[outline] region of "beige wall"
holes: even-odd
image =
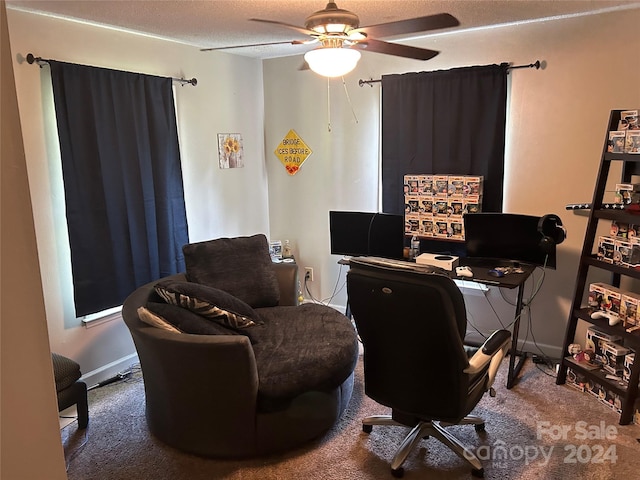
[[[544,70],[523,69],[510,72],[510,96],[507,138],[504,209],[508,212],[538,215],[557,212],[568,230],[568,240],[558,248],[558,271],[548,271],[540,292],[532,306],[532,327],[536,342],[548,353],[559,357],[587,218],[565,211],[565,204],[591,200],[610,110],[640,107],[640,36],[632,34],[640,24],[640,9],[588,16],[448,34],[415,41],[415,45],[440,50],[442,54],[425,63],[365,52],[356,70],[344,78],[358,122],[354,120],[341,80],[330,80],[332,132],[327,131],[327,81],[308,71],[298,71],[300,57],[265,60],[266,146],[269,181],[271,231],[274,237],[288,238],[297,246],[299,263],[313,267],[315,280],[309,287],[315,298],[330,298],[337,284],[343,286],[345,271],[336,264],[339,257],[329,255],[328,211],[332,209],[378,211],[379,102],[381,85],[358,87],[358,79],[378,79],[384,74],[441,69],[506,62],[529,64],[538,59],[547,62]],[[288,177],[271,152],[290,128],[294,128],[314,152],[295,177]],[[513,310],[494,288],[487,299],[475,295],[467,297],[471,320],[487,329],[500,327],[493,308],[507,321]],[[331,301],[343,305],[347,299],[343,288]],[[528,349],[537,353],[530,333]],[[513,301],[513,291],[504,294]]]
[[[64,460],[60,438],[55,391],[38,261],[27,174],[12,68],[4,0],[0,5],[2,62],[1,93],[1,227],[0,248],[1,264],[0,365],[1,393],[0,477],[7,480],[66,479]]]

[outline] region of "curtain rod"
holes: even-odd
[[[533,68],[540,69],[541,63],[538,59],[537,62],[526,65],[522,65],[512,66],[508,63],[505,62],[501,63],[501,66],[506,66],[507,70],[526,68]],[[358,83],[360,87],[367,85],[372,86],[373,83],[378,83],[382,82],[382,79],[375,79],[364,80],[360,79]]]
[[[36,63],[42,68],[44,64],[48,64],[50,60],[35,56],[31,53],[27,53],[26,59],[29,64],[32,64]],[[173,81],[183,84],[181,85],[190,84],[193,86],[197,86],[197,79],[195,78],[189,79],[170,77]]]

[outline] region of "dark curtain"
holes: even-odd
[[[507,65],[490,65],[469,67],[442,71],[386,75],[382,77],[382,196],[383,212],[403,215],[404,209],[403,178],[405,174],[439,174],[484,175],[484,195],[482,205],[484,211],[502,212],[507,88]]]
[[[188,243],[188,235],[172,84],[171,79],[52,61],[50,65],[62,161],[68,231],[70,244],[76,312],[78,316],[94,313],[120,304],[138,286],[164,276],[184,271],[183,245]]]

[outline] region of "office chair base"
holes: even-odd
[[[483,478],[484,470],[477,456],[456,438],[444,429],[448,426],[454,425],[452,423],[433,421],[422,421],[415,426],[405,438],[399,447],[391,463],[391,472],[394,477],[399,478],[403,476],[404,471],[402,465],[415,445],[424,438],[431,436],[436,438],[460,457],[471,465],[473,476]],[[377,415],[363,418],[363,431],[370,434],[373,425],[384,425],[407,426],[394,420],[388,415]],[[474,425],[477,431],[484,431],[484,420],[477,416],[471,415],[464,418],[455,425]]]

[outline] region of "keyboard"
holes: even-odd
[[[361,263],[359,264],[380,266],[389,268],[400,269],[422,273],[440,273],[448,276],[450,272],[438,267],[401,260],[390,259],[379,257],[353,257],[350,262],[351,265]]]

